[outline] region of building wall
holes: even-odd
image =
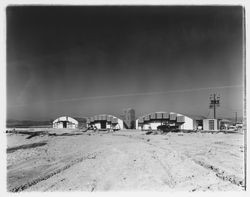
[[[53,124],[53,128],[64,128],[63,125],[63,123],[61,122],[59,123],[57,123]],[[78,127],[74,124],[68,124],[67,123],[66,128],[70,128],[74,129]]]
[[[161,125],[161,123],[159,122],[153,122],[149,124],[152,130],[157,130],[157,127]]]
[[[184,116],[185,122],[185,123],[180,126],[180,129],[187,130],[193,130],[194,128],[194,123],[193,119],[190,118],[186,116]]]
[[[118,125],[115,126],[120,127],[117,129],[124,129],[123,122],[121,119],[118,119]]]
[[[76,129],[78,126],[78,121],[77,121],[74,119],[68,116],[63,116],[61,117],[60,117],[53,121],[53,128],[64,128],[63,126],[63,122],[61,121],[67,122],[66,124],[66,128]]]
[[[219,121],[216,119],[204,119],[203,122],[203,130],[212,130],[216,131],[219,130]],[[210,123],[209,124],[210,121],[214,123],[214,129],[211,129],[209,125]]]
[[[136,125],[136,129],[141,129],[141,128],[138,123],[138,118],[135,123]]]
[[[63,128],[63,123],[61,122],[55,122],[57,123],[53,123],[53,128]]]
[[[94,125],[95,125],[97,129],[101,129],[101,124],[99,123],[94,123]]]
[[[102,114],[104,115],[100,115],[94,116],[95,118],[91,117],[93,118],[88,118],[87,123],[88,126],[93,125],[97,127],[97,129],[101,129],[101,125],[100,121],[105,121],[106,123],[106,129],[110,129],[111,127],[115,129],[123,129],[123,120],[120,119],[114,116],[110,115]],[[109,120],[108,122],[108,118],[110,118],[111,117],[117,119],[117,123],[116,125],[112,124]],[[103,119],[100,118],[103,117],[105,116],[105,118]]]
[[[112,127],[115,129],[123,129],[123,121],[122,120],[118,120],[118,124]],[[97,129],[101,129],[101,123],[97,122],[92,125],[96,126]],[[106,129],[110,129],[111,127],[111,123],[110,125],[107,121],[106,124]]]
[[[62,122],[58,122],[53,124],[53,128],[64,128],[63,125],[63,123]],[[76,129],[77,127],[77,125],[73,123],[67,122],[67,124],[66,128]]]

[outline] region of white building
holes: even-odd
[[[204,119],[203,122],[203,130],[214,131],[218,131],[220,128],[220,123],[218,119]]]
[[[172,112],[168,113],[169,112],[156,112],[141,117],[136,120],[136,129],[145,130],[147,130],[151,128],[153,130],[157,130],[157,127],[164,124],[169,126],[175,128],[186,130],[191,130],[195,129],[196,125],[195,121],[189,117],[184,115]]]
[[[60,117],[53,121],[53,128],[67,128],[76,129],[78,126],[78,121],[73,118],[72,118],[68,116],[63,116],[61,117]]]
[[[91,117],[87,119],[87,125],[90,126],[94,126],[98,129],[100,130],[113,129],[118,130],[123,129],[123,120],[120,119],[112,115],[102,114],[103,115],[98,115]]]

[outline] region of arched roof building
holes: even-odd
[[[72,118],[68,116],[62,116],[58,118],[53,121],[53,128],[69,128],[74,129],[78,127],[78,121],[73,118]]]
[[[102,114],[101,115],[97,115],[89,118],[87,120],[87,125],[90,126],[96,126],[98,130],[99,129],[103,130],[110,129],[117,129],[115,130],[123,129],[123,120],[120,119],[112,115]]]
[[[156,112],[152,113],[142,116],[136,120],[136,129],[146,130],[150,128],[153,130],[157,130],[157,127],[163,124],[169,125],[171,127],[177,128],[185,130],[193,130],[195,127],[195,121],[191,118],[187,116],[178,113],[172,112]]]

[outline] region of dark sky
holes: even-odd
[[[217,111],[219,117],[233,117],[236,110],[240,116],[242,114],[243,94],[242,82],[243,78],[242,52],[242,12],[242,7],[230,7],[160,6],[134,7],[126,6],[102,6],[98,7],[88,6],[63,7],[45,6],[13,6],[7,8],[7,119],[44,119],[55,118],[61,115],[68,115],[81,117],[104,113],[120,115],[123,108],[130,107],[135,108],[137,116],[156,111],[172,111],[186,114],[199,115],[212,115],[212,110],[209,114],[209,97],[211,93],[221,94],[221,106]]]

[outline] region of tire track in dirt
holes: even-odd
[[[81,157],[73,160],[69,162],[70,163],[66,165],[44,176],[42,176],[27,182],[23,184],[10,189],[8,190],[11,192],[20,192],[34,185],[35,185],[40,182],[48,179],[55,175],[56,175],[66,170],[74,165],[83,161],[87,159],[95,159],[95,158],[98,153],[94,152],[96,153],[91,153],[86,156]]]
[[[27,149],[34,148],[46,145],[47,143],[47,141],[40,141],[42,142],[27,144],[18,146],[9,148],[8,147],[6,152],[8,153],[12,153],[18,150],[23,149]]]
[[[217,177],[224,181],[228,181],[233,184],[234,184],[243,188],[245,188],[245,186],[244,179],[237,177],[234,175],[227,174],[226,172],[214,166],[199,160],[189,156],[188,158],[192,158],[191,159],[194,163],[199,165],[205,168],[206,169],[210,170],[215,173],[216,177]],[[168,149],[148,142],[144,142],[146,143],[159,148],[165,150],[170,150]]]
[[[159,163],[166,173],[169,180],[168,181],[168,186],[169,184],[170,188],[174,188],[176,183],[175,179],[174,179],[172,174],[170,172],[170,166],[165,164],[165,166],[162,161],[155,153],[154,151],[153,155],[154,159],[156,159]]]
[[[204,162],[185,154],[181,154],[182,158],[184,156],[190,159],[196,164],[205,168],[206,169],[211,170],[211,171],[216,174],[214,175],[224,181],[228,181],[233,184],[239,186],[243,188],[245,188],[245,183],[244,179],[237,177],[234,175],[227,174],[226,172],[214,166]],[[163,150],[171,151],[175,152],[176,151],[170,148],[167,148],[151,143],[150,140],[143,137],[137,136],[135,137],[131,135],[114,134],[117,135],[127,137],[131,138],[129,139],[134,139],[139,140],[137,139],[143,140],[143,142],[147,144]],[[169,175],[170,176],[172,176],[169,171],[162,162],[158,157],[158,160],[161,165]],[[175,181],[172,178],[171,183],[172,188],[173,186]]]
[[[171,167],[167,164],[162,161],[156,153],[157,152],[153,151],[153,157],[160,165],[166,174],[168,179],[167,184],[169,187],[173,189],[175,187],[176,183],[176,181],[170,171],[171,171]],[[165,147],[158,146],[150,142],[149,141],[149,140],[143,137],[139,136],[124,135],[120,134],[112,134],[115,135],[127,137],[131,139],[140,140],[142,140],[142,142],[148,145],[155,147],[155,148],[170,152],[175,154],[175,151],[171,149],[163,148]]]
[[[234,175],[230,175],[228,174],[224,171],[214,166],[204,162],[196,159],[194,158],[191,159],[197,164],[205,168],[213,171],[217,177],[223,180],[223,181],[227,181],[231,182],[231,183],[244,188],[245,186],[244,179],[237,177]]]

